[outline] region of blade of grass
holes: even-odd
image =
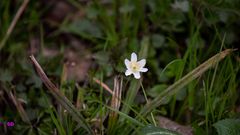
[[[99,96],[101,104],[100,107],[100,112],[99,110],[100,115],[99,113],[100,121],[100,131],[101,135],[104,135],[104,129],[103,125],[104,119],[104,113],[103,108],[104,108],[102,104],[103,104],[103,89],[104,88],[100,87],[100,96]],[[101,70],[100,74],[101,82],[103,82],[103,73]]]
[[[122,112],[112,108],[108,106],[106,106],[107,108],[118,113],[120,115],[126,119],[139,126],[144,126],[144,124],[131,117],[126,114]]]
[[[142,83],[141,82],[141,86],[143,93],[144,97],[147,103],[150,101],[147,99],[147,95],[144,88]],[[154,116],[152,112],[150,112],[152,121],[155,127],[156,125],[157,127],[156,120],[155,122]]]
[[[80,113],[73,105],[60,91],[49,79],[33,55],[32,56],[31,54],[30,59],[35,67],[36,70],[40,78],[53,95],[57,100],[69,113],[74,119],[75,120],[82,125],[82,127],[88,131],[88,133],[93,134],[94,134],[89,125],[85,120],[83,116]]]
[[[6,34],[2,40],[0,44],[0,50],[4,47],[6,42],[11,34],[17,22],[22,14],[26,7],[29,2],[29,0],[24,0],[22,4],[18,10],[15,16],[8,29],[6,33]]]
[[[41,93],[43,96],[45,104],[48,104],[46,105],[50,106],[47,111],[49,113],[51,118],[57,129],[59,134],[62,135],[66,135],[64,128],[61,122],[58,114],[57,113],[56,109],[52,106],[51,106],[50,102],[47,97],[45,93],[44,94],[43,90],[41,90]]]
[[[108,44],[107,43],[105,47],[104,48],[105,51],[106,47],[113,47],[118,44],[119,39],[118,34],[116,31],[116,26],[114,16],[111,16],[107,15],[107,10],[102,6],[101,5],[99,1],[98,0],[94,0],[93,2],[95,7],[99,10],[99,19],[102,23],[104,28],[103,28],[105,32],[106,36],[106,40]]]
[[[66,134],[62,125],[61,126],[61,122],[57,119],[59,118],[55,117],[54,113],[57,114],[56,110],[54,108],[52,111],[52,108],[49,108],[48,113],[50,114],[51,118],[53,121],[53,122],[55,125],[57,129],[59,134],[62,135],[66,135]]]
[[[140,87],[140,81],[141,81],[143,80],[138,80],[134,79],[130,82],[130,86],[126,95],[125,104],[126,104],[128,105],[124,105],[122,109],[122,112],[126,114],[128,114],[130,110],[129,106],[130,107],[131,107],[135,98]]]
[[[103,104],[104,106],[112,111],[116,112],[117,113],[121,116],[133,123],[139,126],[144,126],[144,124],[133,118],[124,113],[109,106],[105,104]],[[96,102],[100,104],[102,103],[98,100],[94,100],[94,102]]]
[[[159,95],[152,101],[147,104],[146,105],[141,111],[141,114],[144,116],[148,114],[150,112],[155,108],[158,107],[167,96],[171,96],[177,92],[177,91],[181,89],[193,80],[200,76],[206,71],[210,68],[214,66],[220,61],[232,52],[236,50],[237,49],[227,49],[217,54],[212,57],[196,68],[186,75],[181,79],[176,82],[172,85],[167,88],[163,93]]]
[[[82,109],[80,108],[84,109],[85,108],[84,101],[84,89],[82,87],[81,88],[77,82],[75,85],[78,91],[76,105],[77,110],[78,109]]]
[[[209,115],[208,117],[209,113],[212,117],[214,121],[215,116],[213,107],[213,103],[210,103],[215,99],[211,96],[214,95],[215,95],[213,90],[214,82],[215,84],[216,75],[218,67],[218,62],[215,67],[213,75],[210,82],[211,82],[210,85],[210,87],[208,88],[206,88],[206,100],[205,111],[206,109],[205,113],[206,125],[206,130],[208,134],[209,126],[211,121],[208,120],[209,118],[208,119]],[[225,41],[226,36],[226,32],[223,37],[223,38],[220,50],[219,52],[221,52]],[[219,36],[219,34],[217,31],[217,35]],[[218,30],[215,27],[216,31]],[[224,100],[223,103],[224,105]]]

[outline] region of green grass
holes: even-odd
[[[221,127],[227,126],[220,120],[229,119],[239,120],[239,91],[240,85],[239,42],[239,28],[240,6],[238,0],[221,1],[211,0],[203,0],[189,1],[189,10],[173,9],[174,0],[151,0],[147,1],[133,0],[125,0],[103,1],[99,0],[87,1],[64,0],[59,7],[59,2],[29,1],[21,15],[10,33],[7,33],[24,0],[16,2],[1,0],[0,5],[0,120],[15,121],[14,127],[6,127],[0,126],[0,133],[7,134],[35,134],[44,135],[57,133],[61,135],[70,134],[144,134],[156,132],[171,132],[149,126],[154,125],[159,126],[158,116],[163,116],[181,124],[192,126],[194,134],[221,134]],[[137,52],[139,59],[145,58],[147,62],[146,67],[150,70],[143,74],[141,79],[137,80],[132,76],[126,77],[124,73],[126,69],[124,63],[124,59],[129,59],[132,52]],[[122,79],[121,105],[119,109],[112,106],[112,95],[92,79],[95,78],[107,85],[112,90],[119,88],[113,80],[117,76]],[[40,70],[34,66],[29,59],[32,52],[48,77],[38,73]],[[76,78],[66,79],[68,75],[79,75],[79,70],[86,73],[83,79]],[[79,67],[71,74],[67,68],[74,69],[74,63]],[[237,49],[237,50],[221,52],[227,49]],[[234,131],[234,125],[227,127]],[[16,103],[11,94],[16,97]],[[114,118],[109,115],[115,113]],[[69,49],[74,55],[70,54]]]

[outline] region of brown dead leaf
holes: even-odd
[[[86,78],[87,74],[92,62],[90,58],[86,55],[81,55],[80,53],[76,52],[73,50],[66,50],[65,55],[66,62],[65,63],[66,65],[67,79],[73,79],[77,81],[84,81]]]
[[[65,42],[66,46],[63,53],[64,55],[64,70],[66,77],[66,79],[69,79],[79,81],[83,81],[85,80],[89,69],[92,63],[92,57],[90,51],[87,49],[85,44],[80,41],[80,40],[69,35],[66,35],[65,38],[66,38],[64,42]],[[61,53],[58,47],[49,47],[43,46],[41,52],[40,49],[40,39],[36,37],[31,37],[30,40],[29,54],[34,54],[36,55],[42,52],[42,55],[47,58],[55,57]]]
[[[44,0],[43,2],[43,6],[45,7],[49,7],[49,9],[45,14],[43,17],[45,21],[49,23],[47,24],[53,27],[58,26],[66,19],[66,18],[70,20],[75,20],[81,18],[86,15],[85,9],[84,7],[78,8],[71,3],[65,0]]]
[[[66,66],[66,71],[67,79],[73,79],[77,81],[83,81],[85,80],[89,69],[92,63],[91,55],[90,51],[88,51],[86,47],[78,40],[74,38],[72,38],[71,37],[69,45],[70,43],[71,47],[65,49],[64,54],[65,63],[64,63]]]
[[[44,20],[45,18],[46,20],[50,25],[51,26],[55,26],[61,24],[64,19],[68,16],[72,14],[76,11],[76,7],[75,9],[72,5],[65,1],[61,0],[44,0],[43,2],[43,6],[45,7],[49,7],[49,10],[47,11],[45,16],[43,16]]]
[[[181,125],[167,118],[160,116],[157,118],[159,122],[159,126],[163,128],[169,129],[170,130],[175,131],[183,135],[193,135],[193,129],[189,126],[187,126]]]

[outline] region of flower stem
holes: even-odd
[[[144,88],[142,84],[142,82],[140,82],[141,87],[144,95],[144,97],[147,103],[149,102],[147,98],[147,96]],[[153,113],[152,112],[150,113],[154,126],[157,126],[156,121],[155,121]]]

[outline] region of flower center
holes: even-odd
[[[131,64],[131,68],[133,72],[138,72],[140,68],[139,64],[136,62],[132,62]]]

